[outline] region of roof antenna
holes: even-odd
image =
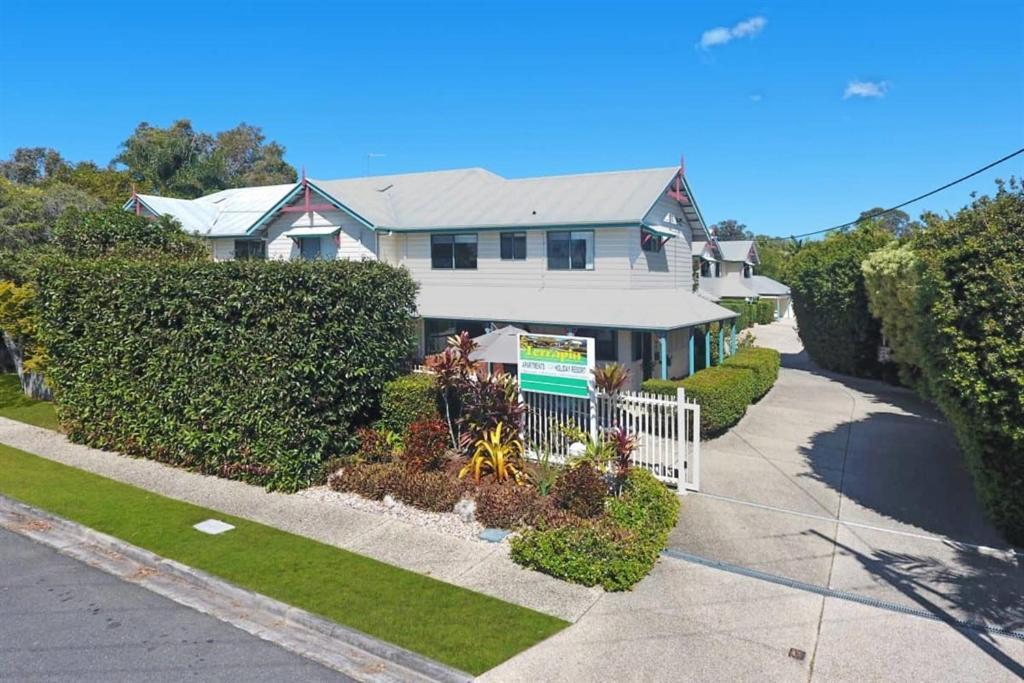
[[[380,153],[375,153],[371,152],[366,154],[366,158],[365,171],[364,176],[370,176],[370,167],[371,159],[376,158],[382,158],[386,156],[386,154]]]

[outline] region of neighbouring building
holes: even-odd
[[[715,302],[726,300],[741,300],[752,301],[764,299],[772,301],[775,306],[775,318],[793,318],[793,313],[789,287],[769,277],[755,274],[756,268],[760,263],[755,240],[719,240],[713,236],[710,240],[693,242],[694,271],[698,273],[698,292]]]
[[[707,245],[710,236],[682,169],[671,168],[510,179],[480,168],[332,180],[303,179],[295,184],[225,190],[192,200],[136,194],[124,206],[145,216],[171,215],[187,230],[208,240],[213,259],[378,259],[407,268],[420,287],[418,299],[420,355],[438,351],[450,335],[463,328],[476,336],[497,325],[512,324],[529,331],[595,337],[598,362],[620,362],[630,368],[635,384],[648,377],[677,378],[694,372],[696,353],[711,355],[709,324],[717,321],[724,333],[737,314],[696,293],[692,244]]]

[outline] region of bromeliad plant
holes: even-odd
[[[625,387],[628,382],[630,376],[630,372],[624,365],[617,363],[612,363],[596,368],[592,371],[594,376],[596,388],[602,392],[611,395],[615,395],[621,392]]]
[[[485,437],[477,441],[475,451],[469,462],[459,472],[460,480],[472,472],[475,483],[479,483],[482,475],[491,474],[496,482],[514,480],[517,484],[522,483],[525,477],[525,451],[522,443],[514,432],[503,432],[504,423],[498,423],[495,428],[485,433]]]
[[[639,446],[639,440],[637,436],[628,432],[624,427],[615,427],[605,432],[605,440],[614,452],[612,460],[613,473],[615,480],[615,494],[620,496],[631,466],[631,459],[633,454]]]

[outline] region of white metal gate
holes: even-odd
[[[571,440],[565,433],[565,427],[574,427],[591,434],[619,426],[638,438],[639,444],[632,459],[634,465],[648,470],[660,480],[677,486],[679,492],[699,489],[700,405],[686,402],[684,392],[680,387],[675,398],[640,392],[622,392],[612,395],[600,393],[594,402],[586,398],[574,398],[531,392],[521,392],[528,407],[524,425],[524,437],[528,450],[548,452],[554,461],[566,459]]]

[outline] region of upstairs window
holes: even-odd
[[[500,234],[500,256],[501,260],[526,260],[526,232],[508,233],[504,232]]]
[[[700,276],[706,278],[712,277],[712,262],[706,261],[708,260],[701,259],[700,264]]]
[[[457,234],[455,235],[431,235],[431,255],[432,269],[477,269],[477,234]]]
[[[752,267],[748,264],[744,264],[743,271],[743,278],[752,278]]]
[[[594,231],[553,231],[547,233],[547,257],[549,270],[594,270]]]
[[[236,260],[264,260],[266,257],[265,243],[261,240],[235,240],[234,245],[234,255]]]

